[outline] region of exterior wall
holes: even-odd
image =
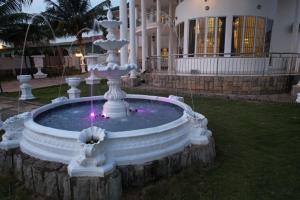
[[[266,17],[272,19],[274,19],[276,15],[277,5],[277,0],[215,0],[211,0],[207,2],[203,1],[195,0],[185,0],[177,6],[176,11],[176,25],[182,22],[186,23],[185,24],[184,37],[184,54],[188,54],[188,42],[189,20],[201,17],[209,17],[213,16],[218,17],[226,17],[225,48],[225,53],[231,53],[231,47],[232,25],[232,16],[253,16]],[[259,5],[261,5],[261,9],[256,8]],[[207,6],[209,6],[209,10],[204,9]]]
[[[273,52],[280,52],[284,53],[289,52],[300,53],[299,49],[298,47],[298,51],[294,52],[293,48],[294,42],[298,42],[294,40],[292,30],[292,26],[295,20],[296,4],[296,0],[279,0],[277,10],[276,9],[277,14],[274,20],[272,35],[271,50]],[[299,39],[299,35],[298,33],[298,37]],[[299,47],[299,42],[298,45]]]
[[[208,2],[196,0],[185,0],[177,6],[176,11],[176,18],[177,16],[176,24],[187,21],[190,19],[208,16],[233,16],[237,15],[248,16],[246,15],[255,16],[267,17],[273,19],[274,19],[276,13],[277,7],[277,0],[209,0]],[[206,11],[204,7],[209,5],[210,9]],[[261,10],[257,9],[257,5],[261,5]]]
[[[176,91],[180,91],[183,93],[187,92],[188,93],[193,92],[194,94],[209,93],[231,95],[231,94],[238,95],[251,95],[272,94],[285,93],[290,90],[290,76],[204,76],[182,75],[151,74],[145,74],[144,77],[146,83],[153,87],[162,89],[162,88]]]

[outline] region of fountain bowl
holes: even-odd
[[[18,78],[17,79],[21,84],[29,82],[32,78],[31,75],[20,75],[16,77]]]
[[[104,176],[112,171],[117,166],[137,165],[153,161],[181,152],[187,147],[193,145],[208,145],[212,137],[211,133],[207,128],[207,120],[203,115],[196,113],[186,104],[173,98],[139,95],[127,95],[126,101],[148,101],[169,106],[180,111],[180,115],[170,121],[160,122],[155,125],[151,125],[151,120],[143,117],[139,118],[129,126],[138,126],[140,127],[132,130],[126,126],[126,118],[120,120],[125,123],[123,130],[121,125],[117,126],[111,126],[111,130],[105,130],[105,138],[98,147],[94,163],[100,159],[102,164],[101,166],[97,166],[90,171],[85,166],[83,171],[89,171],[88,175],[100,176]],[[93,101],[104,101],[104,96],[90,97],[68,100],[50,104],[33,111],[30,119],[25,122],[23,134],[20,144],[22,152],[39,159],[67,164],[69,165],[69,176],[76,176],[86,175],[86,173],[80,174],[82,168],[78,167],[79,163],[83,160],[80,155],[82,150],[81,143],[79,139],[83,132],[87,132],[88,127],[97,126],[92,123],[87,126],[85,130],[67,130],[43,125],[37,120],[40,116],[45,114],[51,116],[55,110],[67,107],[74,107],[74,112],[69,113],[63,120],[58,119],[55,123],[64,126],[67,124],[80,125],[83,119],[77,121],[71,118],[76,116],[78,111],[75,106]],[[151,115],[151,111],[145,113],[141,110],[141,115]],[[165,113],[155,113],[159,116]],[[144,128],[140,125],[144,123],[146,124]],[[45,117],[47,122],[52,120]],[[99,119],[105,120],[109,123],[109,119]],[[97,171],[93,175],[93,169]],[[89,116],[90,109],[86,115]],[[168,120],[166,117],[162,119]],[[105,161],[102,160],[105,156]],[[89,160],[94,160],[90,157]],[[101,156],[101,158],[96,157]]]
[[[129,42],[125,40],[96,40],[94,43],[94,45],[100,46],[102,48],[106,50],[117,50],[121,48]]]
[[[66,78],[66,82],[67,82],[69,86],[74,87],[78,87],[81,82],[81,78],[77,77],[69,77],[71,78]]]

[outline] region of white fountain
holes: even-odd
[[[108,79],[109,91],[105,93],[104,97],[107,101],[103,107],[103,115],[110,118],[117,118],[126,117],[129,113],[129,107],[128,103],[124,100],[126,97],[126,93],[121,90],[121,76],[122,76],[137,68],[135,64],[127,64],[123,66],[118,65],[118,50],[129,42],[125,40],[117,40],[115,33],[117,28],[120,26],[121,22],[113,20],[113,16],[111,11],[109,10],[107,17],[109,19],[99,22],[99,24],[108,30],[107,40],[98,40],[93,43],[99,46],[108,51],[107,66],[105,66],[98,64],[91,60],[96,59],[93,57],[87,57],[88,63],[88,70],[94,72],[99,73],[99,75]]]
[[[41,107],[29,113],[13,118],[6,122],[4,127],[6,131],[0,144],[1,149],[9,150],[20,147],[20,151],[13,151],[18,167],[11,167],[21,175],[23,168],[30,172],[35,166],[30,164],[21,166],[26,157],[21,154],[27,154],[38,162],[40,166],[47,166],[50,162],[61,163],[62,167],[55,176],[44,176],[41,180],[47,183],[55,183],[57,178],[63,173],[64,180],[69,180],[69,176],[73,178],[62,192],[74,191],[83,187],[83,192],[79,191],[75,194],[80,194],[84,200],[86,195],[98,191],[103,195],[108,192],[107,187],[118,187],[116,183],[111,184],[114,174],[118,174],[123,178],[122,182],[127,186],[131,186],[148,183],[152,180],[157,180],[162,177],[167,177],[190,165],[200,162],[206,164],[213,162],[215,155],[214,139],[207,127],[208,121],[205,116],[193,111],[191,107],[184,103],[184,99],[176,96],[163,97],[155,96],[126,94],[120,89],[121,77],[137,67],[133,65],[121,66],[117,64],[117,50],[123,46],[127,41],[117,39],[113,32],[122,23],[112,20],[112,14],[109,10],[108,19],[99,23],[108,29],[108,40],[99,40],[94,43],[108,50],[107,66],[97,64],[93,56],[87,58],[89,71],[93,70],[100,77],[108,78],[109,91],[103,96],[95,96],[79,98],[57,99],[50,104]],[[80,80],[68,79],[69,84],[74,87],[78,85]],[[61,187],[57,185],[50,185],[51,189]],[[18,130],[17,134],[12,130]],[[91,187],[97,184],[97,188]],[[54,182],[51,177],[55,178]]]

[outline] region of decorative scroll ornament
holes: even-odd
[[[22,134],[24,127],[24,122],[30,118],[31,118],[31,114],[30,112],[26,112],[9,118],[3,123],[2,128],[4,131],[5,129],[5,133],[2,137],[2,141],[0,144],[0,148],[3,149],[7,150],[12,149],[19,147],[19,143],[22,136]]]

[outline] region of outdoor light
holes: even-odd
[[[78,57],[83,57],[83,55],[80,51],[79,53],[75,53],[75,56]]]

